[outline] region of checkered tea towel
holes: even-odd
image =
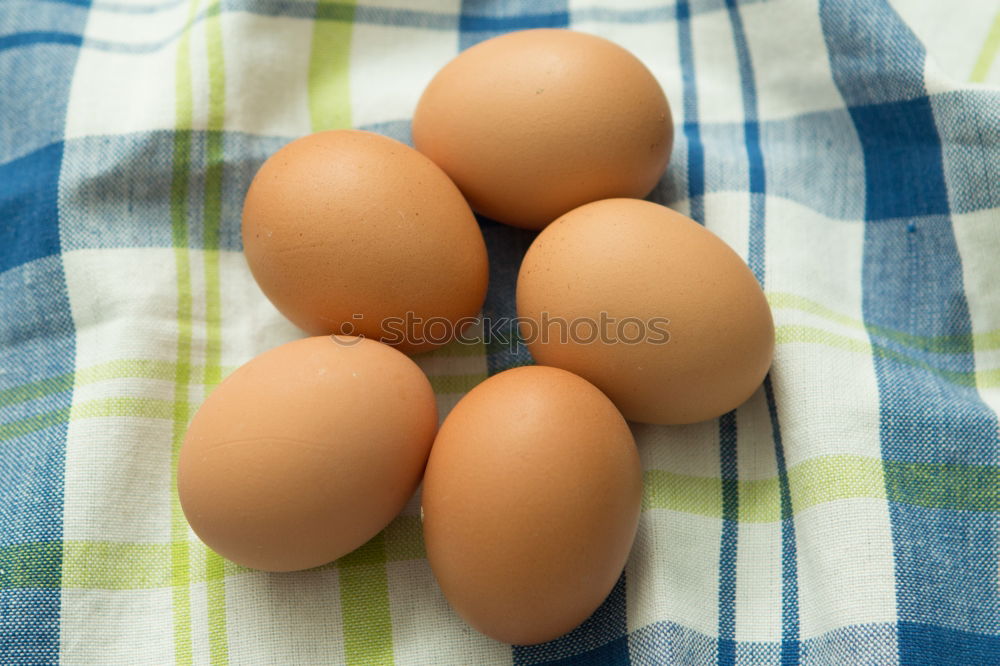
[[[0,664],[534,664],[1000,664],[1000,149],[1000,22],[996,0],[524,0],[508,2],[469,0],[4,0],[0,5]],[[408,141],[413,106],[431,76],[462,49],[502,32],[535,27],[567,27],[604,36],[635,52],[658,77],[673,106],[677,135],[670,168],[651,198],[688,214],[722,237],[746,259],[766,291],[776,320],[777,352],[769,379],[745,405],[718,420],[684,427],[634,426],[645,470],[644,511],[628,566],[606,603],[582,627],[552,643],[531,647],[504,646],[469,629],[447,606],[424,559],[417,498],[372,542],[334,564],[301,573],[273,574],[241,569],[207,550],[187,527],[174,490],[175,461],[187,422],[209,391],[232,369],[265,349],[301,335],[261,296],[240,253],[240,209],[249,182],[262,160],[291,139],[321,129],[358,126]],[[522,346],[450,347],[419,359],[438,393],[442,414],[485,376],[530,360]],[[512,316],[515,270],[533,234],[481,220],[493,265],[485,315]]]

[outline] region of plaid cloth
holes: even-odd
[[[606,664],[984,664],[1000,662],[1000,68],[991,66],[1000,40],[996,3],[853,0],[543,0],[500,3],[450,0],[93,0],[5,0],[0,8],[0,663],[468,664],[548,662]],[[628,47],[649,65],[672,100],[678,136],[669,171],[652,197],[705,223],[747,259],[773,305],[778,341],[772,374],[748,403],[717,421],[682,427],[634,426],[645,468],[644,512],[628,567],[607,602],[581,628],[550,644],[511,648],[476,634],[452,613],[435,585],[422,548],[418,498],[376,539],[334,564],[302,573],[270,574],[241,569],[208,551],[187,528],[174,491],[175,461],[189,417],[229,370],[266,349],[301,335],[260,294],[239,251],[241,200],[258,165],[281,145],[310,131],[354,125],[408,141],[411,110],[429,77],[460,50],[504,31],[546,26],[595,32]],[[522,347],[450,347],[419,359],[438,392],[442,413],[485,376],[530,360]],[[512,317],[515,270],[533,234],[482,220],[492,264],[486,315]]]

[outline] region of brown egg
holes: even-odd
[[[517,311],[526,320],[520,330],[535,361],[575,372],[603,390],[629,420],[658,424],[692,423],[716,417],[742,404],[760,385],[773,358],[774,332],[770,310],[760,286],[743,260],[714,234],[692,220],[666,207],[640,200],[616,199],[592,203],[571,211],[544,230],[531,245],[521,265],[517,285]]]
[[[327,563],[357,548],[379,532],[402,509],[419,482],[437,427],[437,409],[430,383],[414,362],[398,351],[369,339],[324,336],[295,341],[270,350],[243,365],[214,390],[193,418],[181,451],[177,476],[179,499],[191,527],[204,543],[229,560],[248,567],[271,571],[299,570]]]
[[[447,64],[431,81],[418,103],[413,120],[414,145],[449,173],[476,211],[507,224],[539,230],[562,214],[584,203],[611,197],[642,197],[651,191],[667,166],[673,139],[673,126],[667,99],[653,74],[631,53],[604,38],[568,30],[538,29],[506,34],[475,45]]]
[[[532,644],[554,639],[583,622],[609,594],[624,567],[637,527],[642,489],[641,467],[632,434],[614,405],[597,389],[576,375],[553,368],[528,366],[505,371],[479,384],[452,409],[435,440],[423,486],[424,538],[431,567],[449,603],[470,625],[505,643]]]
[[[251,271],[264,293],[287,318],[310,334],[340,333],[362,335],[389,343],[408,353],[426,350],[447,342],[461,319],[477,315],[485,297],[488,272],[485,244],[471,210],[456,187],[436,165],[412,148],[386,137],[364,131],[340,130],[309,135],[285,146],[264,163],[249,188],[243,210],[243,246]],[[428,333],[423,325],[431,318],[440,318]],[[406,324],[407,312],[414,324]]]

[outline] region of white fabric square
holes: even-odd
[[[131,249],[109,249],[75,250],[62,255],[68,294],[76,332],[76,368],[85,369],[103,362],[131,359],[175,361],[177,351],[177,285],[174,249],[170,248],[135,248]]]
[[[95,2],[88,13],[88,19],[86,27],[86,39],[102,46],[129,46],[135,49],[151,50],[157,46],[164,46],[176,39],[178,32],[186,23],[190,10],[190,2],[158,3],[156,12],[141,11],[141,6],[133,0],[129,3],[136,11],[123,11],[110,7],[103,9],[102,5],[115,3]]]
[[[356,23],[353,28],[350,58],[351,65],[350,88],[352,124],[356,127],[377,123],[411,118],[421,94],[433,76],[458,53],[458,40],[455,32],[406,27]]]
[[[742,481],[771,480],[777,477],[778,471],[772,425],[764,388],[760,387],[744,404],[737,408],[736,423],[737,428],[738,466],[738,479]]]
[[[339,571],[335,568],[314,571],[283,573],[248,571],[226,577],[226,617],[228,638],[229,662],[235,664],[324,664],[345,662],[341,612],[339,600]]]
[[[801,637],[807,639],[841,627],[896,622],[896,581],[891,528],[887,503],[884,499],[861,498],[835,501],[817,505],[798,512],[795,519],[797,541],[799,606]]]
[[[718,518],[658,509],[645,511],[642,515],[637,536],[626,570],[628,585],[628,628],[630,632],[654,622],[671,621],[714,638],[718,632],[718,603],[705,603],[706,597],[717,595],[719,550],[721,535],[721,522]]]
[[[198,582],[190,585],[190,612],[192,628],[191,637],[191,650],[193,664],[204,664],[211,663],[210,634],[208,623],[208,587],[206,582]],[[204,547],[192,549],[200,555],[199,559],[204,560]]]
[[[119,416],[82,416],[79,411],[99,401],[79,401],[74,398],[74,413],[67,430],[63,522],[63,538],[68,541],[107,541],[125,543],[168,543],[171,537],[170,524],[172,487],[170,481],[172,421],[166,418],[166,408],[158,419],[136,413],[126,418]],[[111,401],[129,393],[127,381],[105,382]]]
[[[788,468],[812,458],[834,455],[849,455],[877,459],[881,456],[879,406],[879,396],[871,353],[865,351],[859,342],[858,351],[833,348],[819,341],[801,339],[781,343],[776,350],[776,366],[781,370],[774,374],[773,382],[776,399],[784,408],[779,412],[786,462]]]
[[[739,64],[729,14],[723,10],[693,15],[690,20],[692,36],[693,63],[697,86],[699,118],[686,120],[696,120],[701,123],[741,123],[745,120]]]
[[[60,663],[76,665],[99,664],[110,666],[132,666],[139,663],[158,664],[174,663],[174,636],[171,630],[152,630],[152,628],[169,627],[173,611],[171,588],[143,590],[111,590],[64,588],[61,592],[63,609],[73,609],[60,615]],[[151,630],[136,630],[141,627]]]
[[[282,316],[262,292],[254,280],[244,255],[240,252],[220,251],[218,255],[221,302],[221,362],[224,367],[234,369],[266,350],[307,335]],[[192,252],[193,260],[204,261],[202,252]]]
[[[970,213],[953,215],[952,222],[957,246],[961,259],[966,297],[971,321],[978,389],[985,402],[1000,414],[1000,382],[996,379],[1000,374],[1000,265],[1000,209],[995,208]]]
[[[891,5],[923,44],[927,51],[926,71],[928,92],[952,90],[970,80],[995,20],[997,9],[995,3],[972,0],[962,0],[950,2],[928,2],[924,0],[890,0]],[[995,65],[986,70],[983,82],[992,86],[1000,85],[1000,66]]]
[[[862,323],[862,300],[861,277],[865,228],[859,223],[833,220],[789,200],[769,196],[767,203],[768,226],[767,251],[767,291],[775,322],[777,340],[773,376],[775,394],[780,404],[789,405],[779,414],[788,466],[819,455],[847,454],[880,457],[877,383],[868,335]]]
[[[833,79],[820,21],[820,11],[817,0],[776,0],[764,3],[747,4],[740,7],[756,84],[759,119],[766,120],[802,115],[806,113],[844,107],[844,101]]]
[[[735,595],[735,640],[740,641],[774,642],[781,640],[782,613],[782,566],[781,562],[782,526],[778,521],[762,523],[741,522],[738,527],[735,579],[737,587]]]
[[[568,5],[571,15],[578,12],[583,13],[595,10],[602,10],[608,12],[602,16],[613,15],[617,12],[631,10],[649,10],[652,3],[648,0],[568,0]],[[659,3],[655,3],[656,9],[663,9],[670,12],[670,16],[674,16],[675,11],[671,3],[665,6]]]
[[[720,192],[718,193],[707,193],[704,197],[704,222],[706,227],[720,238],[747,262],[749,252],[750,204],[751,197],[745,192]]]
[[[176,37],[187,23],[188,3],[180,3],[176,8],[163,12],[124,12],[90,10],[83,46],[77,62],[69,97],[65,135],[67,139],[96,135],[122,134],[161,129],[174,129],[177,120],[176,101],[176,75],[179,45],[183,42]]]
[[[630,424],[640,453],[644,470],[657,469],[667,470],[676,474],[705,477],[719,477],[719,465],[718,422],[713,420],[687,425],[662,426],[634,423]]]
[[[312,132],[308,97],[308,80],[314,25],[312,21],[297,18],[266,16],[242,12],[226,12],[221,16],[225,57],[226,112],[225,125],[227,130],[272,136],[298,137]]]

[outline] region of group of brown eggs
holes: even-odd
[[[210,548],[238,564],[270,571],[300,570],[327,563],[361,546],[397,516],[422,480],[423,537],[431,569],[451,606],[476,629],[506,643],[530,644],[556,638],[584,621],[609,594],[625,564],[639,521],[643,480],[639,455],[627,421],[677,425],[714,418],[738,406],[758,388],[771,362],[774,334],[769,307],[750,269],[722,240],[684,215],[640,199],[651,191],[666,170],[674,134],[668,103],[656,79],[634,55],[602,38],[565,30],[530,30],[493,38],[463,52],[435,75],[418,103],[412,126],[415,149],[376,134],[350,130],[319,133],[290,143],[263,163],[246,196],[243,217],[244,250],[254,278],[279,311],[313,336],[271,349],[238,369],[211,394],[191,423],[180,457],[177,479],[180,501],[192,529]],[[540,231],[521,264],[516,293],[519,333],[538,365],[506,370],[480,383],[458,402],[439,428],[434,390],[408,355],[452,343],[442,355],[474,342],[489,275],[486,248],[472,209],[506,224]]]

